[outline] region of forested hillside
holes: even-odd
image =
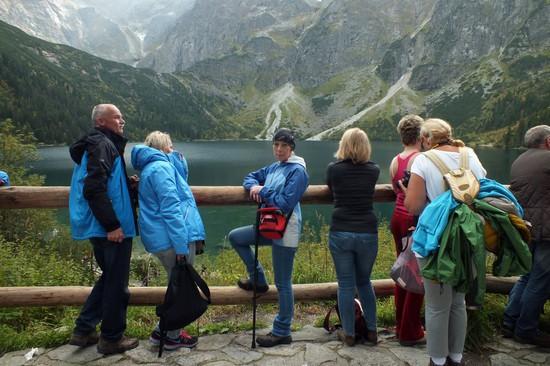
[[[176,77],[169,74],[160,74],[150,70],[136,69],[126,65],[104,60],[67,46],[52,44],[29,36],[16,28],[0,21],[0,120],[10,118],[19,126],[31,129],[39,141],[47,143],[69,143],[91,127],[90,113],[94,104],[108,102],[118,105],[127,120],[127,133],[131,140],[141,140],[148,131],[158,129],[170,132],[177,139],[212,138],[232,133],[232,125],[216,118],[232,111],[233,106],[222,98],[204,94],[195,88],[191,89],[185,76]]]

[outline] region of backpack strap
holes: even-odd
[[[186,265],[189,273],[195,283],[200,289],[206,297],[209,304],[211,304],[211,296],[209,288],[205,281],[203,280],[191,264],[187,263]]]
[[[429,151],[423,152],[424,156],[425,156],[438,168],[442,175],[444,175],[451,171],[451,170],[436,153],[432,150],[427,150]]]
[[[330,308],[325,317],[323,323],[323,328],[330,333],[334,332],[336,329],[340,328],[340,324],[335,324],[331,325],[330,322],[330,318],[333,310],[335,310],[338,317],[340,320],[340,316],[337,303],[335,305]]]
[[[464,170],[469,169],[469,155],[468,151],[465,147],[461,147],[459,148],[460,158],[460,167],[464,169]]]

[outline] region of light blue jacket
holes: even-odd
[[[260,195],[265,206],[272,206],[277,207],[287,214],[292,210],[292,215],[289,220],[285,233],[282,239],[274,240],[274,244],[290,247],[297,247],[301,231],[302,223],[301,208],[299,202],[308,186],[308,176],[306,170],[306,165],[304,159],[292,153],[291,157],[285,162],[275,162],[270,165],[248,174],[244,179],[243,186],[247,191],[256,185],[263,185]]]
[[[167,155],[170,161],[184,180],[185,184],[179,188],[183,190],[185,197],[184,203],[188,205],[189,211],[187,217],[186,223],[189,233],[189,238],[190,242],[200,240],[206,240],[204,225],[191,190],[188,184],[188,166],[186,161],[182,154],[176,151],[175,151]]]
[[[87,175],[88,152],[84,152],[80,164],[75,164],[72,176],[69,197],[69,205],[71,232],[73,239],[78,240],[88,239],[94,237],[107,237],[107,232],[93,214],[87,201],[84,196],[84,180]],[[110,175],[107,180],[107,194],[112,203],[113,209],[116,214],[125,237],[132,237],[136,236],[133,211],[130,195],[128,190],[126,174],[120,156],[116,156]]]
[[[454,199],[450,190],[447,190],[433,201],[425,207],[419,218],[413,237],[413,243],[412,250],[419,255],[426,258],[439,248],[439,244],[441,236],[447,225],[451,213],[455,210],[459,203]],[[498,197],[506,199],[512,202],[515,206],[520,216],[523,217],[523,209],[518,202],[512,193],[501,184],[491,179],[484,178],[480,180],[480,189],[477,198],[482,199],[488,197]]]
[[[146,250],[152,253],[174,248],[177,254],[188,254],[189,232],[186,222],[189,211],[188,197],[186,197],[184,190],[180,188],[186,184],[166,154],[159,150],[142,145],[137,145],[132,149],[131,158],[132,164],[135,169],[141,172],[139,186],[139,213],[138,220],[141,238]]]

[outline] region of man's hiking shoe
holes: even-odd
[[[538,330],[536,334],[534,336],[530,337],[521,337],[516,334],[514,334],[514,340],[519,343],[536,345],[545,348],[550,348],[550,334]]]
[[[134,338],[130,338],[123,336],[120,340],[113,342],[108,341],[101,337],[100,338],[97,346],[97,350],[99,353],[107,355],[112,354],[122,353],[129,350],[136,348],[139,344],[138,339]]]
[[[78,333],[73,333],[70,340],[69,339],[69,344],[75,346],[84,347],[98,343],[99,337],[96,331],[95,330],[86,335],[76,334]]]
[[[196,346],[198,342],[198,338],[190,335],[183,329],[180,334],[178,339],[172,339],[167,337],[165,340],[164,347],[165,350],[174,350],[181,347],[188,348],[192,348]],[[161,335],[159,331],[156,330],[152,332],[149,340],[152,345],[158,346],[160,345]]]
[[[350,347],[353,347],[355,344],[355,336],[351,336],[346,334],[343,329],[338,329],[336,332],[336,334],[339,340],[343,342],[346,345]]]
[[[260,336],[256,337],[256,342],[259,346],[264,347],[272,347],[278,345],[285,344],[289,344],[292,342],[292,338],[289,334],[289,336],[283,336],[279,337],[274,335],[271,332],[264,336]]]
[[[248,279],[239,279],[237,283],[238,287],[244,290],[248,291],[252,291],[254,290],[252,281]],[[260,285],[262,284],[258,284],[256,288],[256,292],[259,293],[264,293],[268,291],[270,287],[266,284]]]
[[[514,336],[514,329],[504,324],[502,324],[501,331],[503,337],[506,338],[513,338]]]

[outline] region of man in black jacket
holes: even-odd
[[[504,313],[503,327],[504,335],[509,337],[513,336],[517,342],[538,345],[544,347],[550,347],[550,334],[544,333],[538,329],[539,318],[546,300],[550,297],[550,125],[539,125],[528,130],[525,135],[524,142],[528,149],[515,160],[511,168],[510,188],[522,206],[525,210],[525,219],[532,223],[532,232],[531,249],[533,256],[531,272],[521,277],[510,292],[510,297]]]
[[[119,109],[111,104],[99,104],[93,108],[92,115],[94,130],[70,146],[71,157],[75,163],[71,185],[69,204],[72,235],[75,240],[89,239],[92,244],[95,258],[102,271],[101,276],[95,284],[76,321],[70,344],[82,347],[97,343],[98,352],[105,354],[120,353],[138,346],[138,340],[125,337],[126,314],[129,297],[128,285],[132,244],[132,237],[136,235],[135,212],[130,192],[132,184],[127,176],[124,158],[124,150],[127,140],[122,136],[125,122]],[[96,327],[101,321],[101,337],[97,336]]]

